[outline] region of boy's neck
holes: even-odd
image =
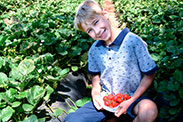
[[[119,28],[112,28],[111,32],[112,36],[111,34],[111,39],[110,40],[105,42],[106,47],[107,46],[111,44],[117,37],[120,33],[121,31],[121,29]]]

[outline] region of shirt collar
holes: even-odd
[[[112,45],[116,45],[120,46],[127,33],[130,32],[128,28],[126,27],[127,28],[123,29],[117,37],[109,46]],[[96,47],[103,46],[105,46],[104,41],[101,40],[100,39],[96,45]]]

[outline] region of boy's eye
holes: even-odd
[[[97,24],[99,20],[96,20],[94,23],[95,26]]]
[[[90,29],[86,32],[89,33],[91,32],[91,29]]]

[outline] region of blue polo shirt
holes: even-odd
[[[99,40],[95,41],[91,47],[89,51],[88,58],[88,69],[90,74],[93,75],[100,74],[100,82],[103,88],[107,90],[111,93],[123,93],[121,94],[127,93],[131,96],[133,95],[140,83],[142,78],[142,73],[148,75],[150,75],[154,73],[158,68],[156,64],[149,53],[147,48],[147,44],[138,36],[134,33],[130,32],[128,28],[125,28],[109,46],[105,46],[103,41]]]

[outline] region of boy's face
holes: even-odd
[[[102,40],[106,42],[110,42],[111,36],[111,28],[110,24],[108,20],[108,18],[105,14],[103,15],[96,15],[92,18],[94,19],[89,20],[88,19],[86,23],[82,23],[82,26],[85,32],[89,34],[88,35],[94,39],[95,40]]]

